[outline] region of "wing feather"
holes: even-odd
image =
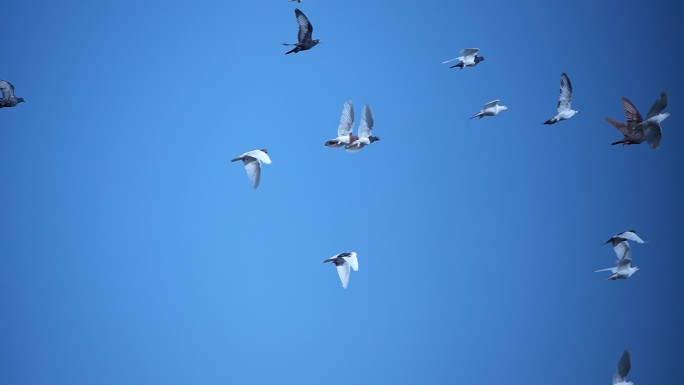
[[[304,13],[298,9],[295,9],[296,18],[299,26],[298,41],[300,44],[306,41],[310,41],[312,36],[313,31],[313,27],[312,25]]]
[[[659,114],[667,107],[668,101],[668,94],[665,92],[661,92],[660,97],[652,106],[647,115],[647,119]]]
[[[565,111],[570,110],[573,96],[572,86],[569,78],[566,73],[562,73],[561,77],[560,92],[559,100],[557,109],[559,113]]]
[[[358,133],[360,138],[367,138],[371,136],[372,131],[374,124],[374,119],[369,105],[364,105],[364,109],[362,113],[361,123],[359,127]]]
[[[343,288],[347,288],[349,280],[350,274],[350,264],[345,262],[344,264],[336,266],[339,277],[342,283]]]
[[[631,356],[629,350],[624,350],[622,355],[617,366],[616,371],[613,378],[613,384],[618,384],[624,382],[631,368]]]
[[[245,169],[249,177],[252,182],[254,189],[258,188],[260,183],[261,169],[261,165],[260,161],[251,157],[247,157],[243,159]]]
[[[348,136],[352,131],[354,122],[354,109],[353,105],[351,101],[347,101],[344,105],[338,128],[338,137]]]
[[[630,127],[637,124],[642,122],[643,118],[638,110],[628,98],[622,96],[622,103],[625,113],[627,121],[627,126]]]

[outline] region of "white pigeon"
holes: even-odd
[[[347,101],[344,105],[338,128],[338,135],[336,138],[326,141],[324,145],[328,147],[338,148],[348,144],[354,139],[352,132],[354,123],[354,109],[353,105],[351,101]]]
[[[626,378],[631,368],[631,356],[628,350],[625,349],[619,361],[617,366],[616,371],[613,377],[613,385],[633,385],[634,383],[630,381],[628,382]]]
[[[605,242],[604,244],[610,243],[614,246],[623,241],[628,240],[633,241],[639,243],[644,243],[645,241],[639,237],[636,233],[636,231],[632,229],[633,230],[624,231],[620,233],[615,235]]]
[[[635,125],[635,129],[642,128],[646,140],[653,149],[658,149],[662,139],[662,132],[661,123],[670,116],[670,112],[661,112],[667,107],[668,101],[668,94],[665,92],[661,92],[660,98],[653,104],[647,115],[647,119]]]
[[[616,261],[616,267],[597,270],[595,272],[610,271],[614,274],[606,280],[628,279],[639,270],[639,267],[631,267],[632,258],[631,249],[627,241],[624,240],[614,245],[614,250],[618,258]]]
[[[474,67],[480,62],[484,60],[484,56],[478,56],[479,48],[467,48],[460,51],[463,55],[455,58],[444,61],[443,64],[445,64],[457,60],[459,61],[459,63],[450,67],[451,68],[458,67],[462,69],[465,67]]]
[[[350,274],[350,270],[358,271],[358,261],[356,252],[345,252],[336,255],[323,261],[323,263],[332,262],[336,265],[338,274],[342,283],[343,288],[347,288],[349,280]]]
[[[484,105],[482,109],[477,114],[473,115],[470,119],[472,119],[476,117],[480,119],[485,116],[493,116],[498,115],[501,111],[505,111],[509,107],[498,104],[501,99],[496,99]]]
[[[556,116],[544,122],[544,124],[553,124],[563,120],[569,119],[579,112],[578,110],[573,110],[571,107],[573,95],[572,86],[569,78],[566,73],[562,73],[561,78],[560,90],[560,94],[558,103],[557,108],[557,112],[558,112]]]
[[[365,105],[362,113],[361,122],[358,131],[358,137],[351,136],[351,142],[345,146],[346,152],[354,152],[358,151],[367,145],[380,140],[379,137],[371,135],[374,124],[374,119],[369,105]]]
[[[268,152],[265,148],[260,150],[253,150],[245,153],[231,160],[231,162],[242,160],[247,173],[252,183],[254,190],[258,187],[260,183],[262,163],[271,164],[271,161],[268,155]]]

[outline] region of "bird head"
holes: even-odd
[[[370,143],[372,143],[376,141],[379,141],[380,139],[380,137],[376,136],[371,136],[367,139],[369,139]]]
[[[20,103],[25,102],[24,98],[17,98],[17,103]]]
[[[321,43],[323,42],[319,39],[314,39],[313,41],[315,46],[316,45]]]
[[[508,109],[508,107],[506,106],[502,106],[504,105],[500,106],[501,110],[504,111]]]

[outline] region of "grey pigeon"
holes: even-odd
[[[571,107],[573,96],[572,86],[569,78],[566,73],[562,73],[561,77],[560,92],[559,100],[557,106],[557,115],[543,123],[548,125],[556,123],[560,121],[572,118],[576,114],[580,112],[577,110],[573,110]]]
[[[0,98],[0,108],[7,107],[14,107],[20,103],[25,102],[24,98],[18,98],[15,96],[14,87],[11,83],[5,80],[0,80],[0,90],[2,94],[2,98]]]
[[[614,250],[618,258],[616,261],[616,267],[597,270],[595,272],[609,271],[614,274],[606,280],[628,279],[639,270],[639,267],[631,267],[632,257],[631,249],[627,241],[623,240],[614,245]]]
[[[613,385],[633,385],[633,382],[627,382],[626,378],[628,374],[631,369],[631,356],[629,350],[625,349],[619,361],[617,366],[616,371],[613,377]]]
[[[234,162],[242,160],[246,171],[252,183],[254,189],[258,188],[260,183],[261,171],[261,163],[270,164],[271,162],[266,149],[262,149],[260,150],[253,150],[245,153],[231,160],[231,162]]]
[[[292,53],[297,53],[300,51],[308,50],[322,42],[318,39],[312,39],[313,27],[312,25],[302,11],[295,9],[295,13],[297,21],[299,26],[298,39],[298,43],[282,43],[283,45],[288,46],[294,46],[294,48],[287,52],[286,51],[286,55]]]

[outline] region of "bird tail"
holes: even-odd
[[[625,139],[611,143],[611,145],[624,144],[622,145],[626,144],[627,140],[628,139]]]
[[[469,118],[470,119],[477,118],[475,117],[481,118],[481,117],[480,113],[478,113],[474,115]]]
[[[238,157],[233,159],[232,158],[231,162],[235,162],[243,159],[240,157]]]
[[[453,68],[458,67],[462,69],[464,68],[464,64],[462,63],[461,63],[454,65],[449,67],[449,68]]]
[[[550,125],[555,123],[558,121],[556,121],[552,118],[544,122],[545,125]]]

